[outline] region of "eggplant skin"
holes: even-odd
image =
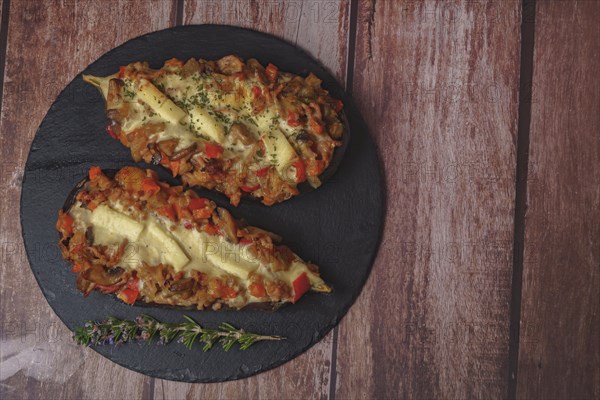
[[[277,261],[277,270],[286,270],[293,264],[304,263],[287,247],[276,243],[277,236],[261,229],[249,226],[244,226],[232,217],[228,211],[207,199],[200,198],[191,190],[184,191],[182,187],[172,187],[157,180],[156,174],[150,170],[145,171],[135,167],[125,167],[120,170],[101,171],[98,167],[91,167],[89,175],[73,188],[59,213],[56,228],[60,235],[59,244],[63,257],[71,263],[73,272],[77,274],[77,287],[86,296],[95,290],[108,294],[114,294],[121,300],[129,304],[143,304],[154,307],[193,309],[249,309],[274,311],[289,303],[297,301],[293,286],[275,278],[271,279],[251,272],[247,281],[226,272],[218,276],[207,275],[194,270],[178,272],[169,264],[149,265],[143,263],[134,269],[121,262],[129,242],[124,238],[120,245],[111,247],[95,244],[93,226],[75,221],[72,216],[77,214],[75,207],[86,208],[91,211],[102,205],[110,205],[112,201],[117,201],[126,208],[138,210],[130,218],[144,221],[150,213],[168,217],[173,222],[182,224],[187,228],[223,236],[229,243],[246,243],[263,265],[276,265],[269,263]],[[317,266],[306,264],[306,270],[317,283],[310,289],[320,292],[330,292],[331,288],[319,279]],[[258,301],[248,302],[251,293]],[[178,211],[163,213],[165,208]]]

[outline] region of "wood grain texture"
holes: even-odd
[[[536,14],[533,89],[530,140],[529,171],[525,238],[519,357],[517,387],[517,398],[600,398],[600,133],[600,81],[597,74],[600,61],[600,3],[591,1],[564,2],[538,1]]]
[[[102,54],[126,40],[148,31],[166,28],[174,21],[174,3],[162,1],[111,1],[110,8],[99,2],[57,1],[50,6],[43,2],[24,0],[11,0],[2,114],[0,123],[2,199],[0,206],[0,221],[1,265],[0,269],[1,337],[0,397],[4,399],[17,398],[137,398],[143,395],[150,379],[125,369],[98,355],[90,349],[79,348],[70,339],[71,334],[49,308],[29,268],[22,242],[18,209],[22,172],[33,136],[46,111],[63,87],[80,71]],[[49,238],[47,243],[41,243],[33,249],[34,257],[60,257],[56,250],[55,238]]]
[[[507,388],[509,306],[511,285],[518,90],[520,2],[403,2],[372,1],[359,4],[353,95],[380,149],[387,186],[387,215],[381,248],[369,280],[360,297],[339,327],[336,394],[340,398],[503,398]]]
[[[268,33],[283,39],[298,46],[320,61],[342,84],[345,80],[345,76],[347,61],[347,52],[349,13],[349,0],[280,0],[272,1],[238,0],[186,0],[184,10],[184,24],[191,24],[209,23],[240,26]]]
[[[193,1],[189,0],[185,2],[183,19],[185,24],[195,24],[208,23],[234,25],[265,32],[284,39],[302,48],[322,63],[341,83],[345,81],[347,50],[349,11],[349,1],[272,1],[266,2],[244,1]],[[157,380],[155,386],[155,398],[160,399],[187,398],[215,398],[224,399],[247,398],[324,398],[329,397],[333,333],[330,333],[319,343],[302,355],[278,368],[247,379],[216,385],[187,384],[162,380]]]
[[[251,378],[223,384],[195,385],[152,379],[127,370],[70,341],[70,333],[49,308],[30,271],[22,244],[18,209],[22,172],[34,133],[52,101],[73,76],[100,55],[130,38],[175,24],[178,0],[133,1],[89,2],[58,0],[50,5],[28,0],[11,0],[0,132],[0,399],[25,398],[328,398],[332,388],[337,398],[500,398],[506,396],[512,258],[519,59],[520,1],[457,0],[453,1],[359,1],[352,90],[357,104],[379,146],[387,185],[387,215],[382,246],[367,286],[340,326],[334,370],[332,334],[301,356],[283,366]],[[600,9],[598,1],[537,1],[531,129],[517,392],[518,398],[600,398],[600,135],[599,27]],[[216,23],[236,25],[267,32],[296,44],[321,61],[342,83],[348,79],[350,1],[326,0],[235,1],[187,0],[182,2],[184,23]],[[59,257],[53,239],[36,247],[34,257]]]

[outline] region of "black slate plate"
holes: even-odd
[[[255,57],[263,63],[272,62],[282,70],[304,75],[311,71],[323,80],[323,84],[334,96],[343,100],[352,135],[338,170],[321,188],[278,205],[267,207],[253,201],[243,201],[237,209],[231,207],[223,196],[200,190],[201,195],[210,197],[250,223],[278,233],[302,257],[320,265],[323,278],[336,289],[332,295],[307,294],[295,305],[272,312],[254,310],[212,312],[129,306],[110,296],[94,293],[85,299],[76,289],[75,276],[60,255],[57,244],[58,236],[54,229],[57,213],[72,189],[86,174],[91,164],[113,169],[132,164],[128,150],[104,133],[105,119],[102,100],[93,87],[84,83],[79,74],[60,94],[43,121],[32,144],[24,175],[21,202],[21,221],[25,246],[32,270],[47,300],[56,313],[70,329],[81,325],[85,319],[101,319],[108,315],[131,319],[144,312],[166,322],[180,322],[185,313],[207,327],[214,327],[224,321],[251,331],[286,336],[287,340],[279,342],[260,342],[243,352],[235,348],[226,353],[218,347],[205,354],[198,345],[189,351],[179,344],[165,346],[137,344],[93,348],[98,352],[124,367],[155,377],[192,382],[213,382],[242,378],[273,368],[295,357],[313,345],[338,323],[358,295],[368,275],[379,244],[383,214],[383,186],[376,149],[352,103],[330,74],[304,52],[285,42],[265,34],[228,26],[202,25],[178,27],[148,34],[132,40],[108,52],[85,70],[86,74],[109,75],[116,67],[138,60],[147,60],[154,66],[160,66],[164,60],[173,57],[184,59],[194,56],[212,60],[233,53],[245,58]],[[173,183],[178,183],[161,168],[153,167],[161,178]]]

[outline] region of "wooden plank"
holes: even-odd
[[[2,360],[0,398],[138,398],[148,386],[149,378],[125,369],[98,355],[90,349],[79,348],[72,342],[70,333],[51,310],[42,295],[29,268],[21,238],[18,208],[22,173],[31,141],[39,124],[53,100],[67,83],[80,71],[105,52],[126,40],[146,32],[167,27],[175,20],[175,2],[157,1],[110,1],[110,8],[101,2],[92,3],[67,0],[59,1],[50,5],[43,2],[24,0],[11,0],[8,39],[6,75],[4,86],[2,114],[0,123],[2,200],[0,204],[0,242],[1,246],[0,289],[2,323],[1,354]],[[48,243],[40,243],[39,249],[35,249],[34,257],[59,257],[53,238],[49,238]]]
[[[6,54],[6,49],[8,29],[8,14],[9,0],[0,0],[0,114],[2,111],[2,96],[4,81],[4,73],[6,62],[5,58]]]
[[[600,3],[591,1],[566,2],[538,1],[536,13],[533,88],[531,119],[527,208],[525,224],[525,239],[519,356],[518,361],[517,398],[600,398],[600,113],[600,81],[597,74],[600,61]]]
[[[268,33],[286,40],[302,48],[323,64],[340,82],[344,82],[346,69],[349,15],[349,0],[310,0],[306,1],[290,0],[280,0],[261,2],[249,0],[226,0],[222,1],[202,0],[186,0],[184,8],[184,24],[190,24],[213,23],[240,26]]]
[[[209,23],[235,25],[266,32],[282,38],[301,47],[327,67],[341,83],[345,81],[349,10],[349,1],[279,1],[259,2],[234,0],[221,2],[213,1],[186,1],[184,9],[184,23],[189,24]],[[278,368],[244,380],[217,385],[194,385],[160,380],[156,382],[155,393],[156,399],[181,398],[220,398],[224,399],[245,398],[328,398],[331,369],[331,359],[333,335],[331,334],[301,356]]]
[[[359,3],[353,95],[380,149],[387,186],[387,214],[382,244],[369,280],[361,295],[339,327],[336,396],[340,398],[503,398],[507,392],[508,349],[513,235],[519,59],[520,2],[426,1],[367,1]]]

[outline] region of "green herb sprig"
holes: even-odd
[[[178,324],[163,323],[148,315],[140,315],[134,320],[124,320],[113,317],[109,317],[102,321],[95,321],[87,320],[83,327],[76,328],[73,338],[77,344],[89,346],[98,345],[127,343],[133,341],[144,341],[149,343],[158,335],[158,344],[169,344],[178,337],[178,342],[182,343],[189,349],[198,341],[204,344],[203,350],[208,351],[217,343],[221,344],[222,348],[226,351],[230,350],[237,342],[242,350],[246,350],[257,341],[276,341],[286,339],[280,336],[260,335],[239,329],[227,323],[222,323],[218,329],[204,328],[188,316],[184,316],[186,322]]]

